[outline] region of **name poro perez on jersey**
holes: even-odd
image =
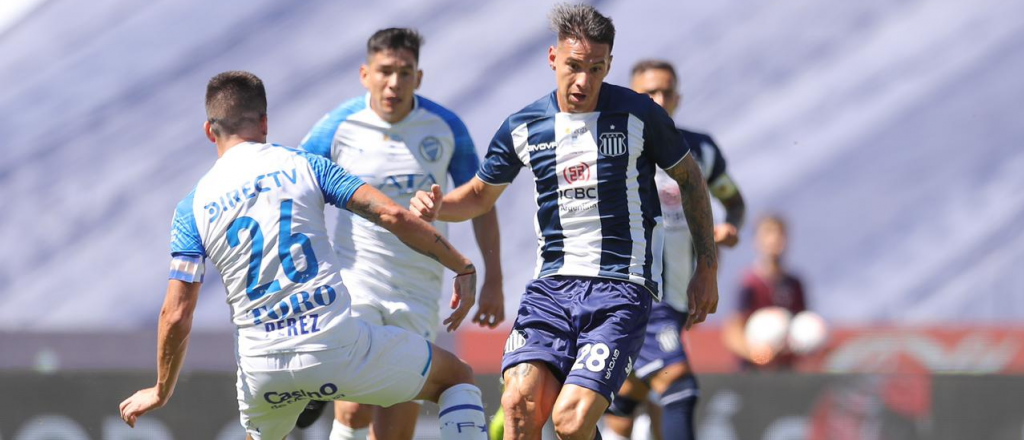
[[[201,278],[202,258],[209,258],[222,275],[234,324],[239,353],[243,355],[260,355],[280,352],[317,351],[348,345],[358,337],[358,330],[349,317],[350,298],[342,282],[337,259],[326,236],[324,213],[325,202],[343,207],[362,181],[337,168],[331,169],[327,160],[301,151],[270,144],[247,143],[228,150],[177,207],[172,227],[172,254],[180,267],[188,258],[197,259]]]

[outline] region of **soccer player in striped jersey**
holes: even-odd
[[[211,260],[224,281],[232,322],[236,327],[237,393],[242,423],[250,439],[281,440],[291,431],[307,400],[346,400],[385,406],[414,399],[437,401],[441,407],[441,439],[484,439],[485,420],[479,390],[473,384],[472,369],[452,354],[437,347],[419,335],[395,327],[370,325],[350,315],[350,300],[324,225],[325,202],[348,209],[391,231],[411,247],[434,258],[457,273],[452,301],[459,307],[446,321],[454,330],[468,314],[475,300],[475,267],[430,226],[369,185],[322,157],[266,143],[268,128],[266,95],[262,80],[247,72],[226,72],[213,77],[207,86],[205,134],[217,147],[218,160],[176,208],[172,223],[170,280],[160,317],[158,339],[158,384],[139,391],[120,404],[121,419],[133,427],[138,417],[167,403],[172,394],[183,362],[206,260]]]
[[[548,50],[548,62],[555,74],[557,89],[507,118],[494,136],[477,177],[443,197],[435,185],[431,193],[419,192],[412,202],[413,210],[427,219],[462,221],[489,211],[505,188],[524,167],[533,173],[538,210],[535,223],[539,243],[536,279],[528,283],[503,355],[505,439],[539,439],[543,425],[550,416],[560,438],[589,439],[599,434],[595,425],[628,375],[642,345],[651,304],[660,294],[663,237],[660,208],[654,178],[656,168],[663,168],[677,182],[696,251],[697,267],[688,289],[692,311],[690,323],[702,322],[717,307],[717,262],[709,197],[700,171],[668,114],[647,96],[603,82],[611,65],[614,28],[610,20],[588,5],[558,5],[549,16],[558,42]]]
[[[634,371],[615,398],[606,416],[604,437],[609,440],[627,439],[632,431],[633,413],[639,402],[646,401],[651,389],[659,396],[656,407],[651,407],[652,422],[657,422],[658,407],[662,410],[659,425],[652,426],[655,438],[694,439],[694,412],[699,393],[680,335],[687,318],[687,297],[685,288],[693,271],[692,248],[678,188],[669,176],[660,172],[656,177],[665,228],[663,301],[653,306],[644,344],[636,363]],[[745,204],[739,189],[727,172],[725,160],[718,146],[710,136],[680,128],[679,132],[687,141],[713,196],[721,202],[726,212],[725,221],[715,226],[715,241],[718,246],[733,247],[738,241],[738,231],[745,217]],[[672,116],[681,100],[675,68],[669,63],[659,60],[647,60],[634,65],[631,76],[631,86],[634,91],[648,95]]]
[[[417,68],[422,37],[414,30],[407,28],[388,28],[376,32],[368,39],[366,63],[359,68],[360,80],[368,93],[343,103],[320,119],[300,144],[300,148],[335,162],[405,207],[418,189],[428,190],[434,183],[446,189],[449,175],[456,187],[473,178],[479,164],[476,151],[465,125],[453,112],[415,93],[424,73]],[[374,324],[399,326],[434,341],[437,331],[444,267],[436,261],[405,246],[396,235],[353,213],[340,211],[333,238],[334,248],[342,263],[342,277],[352,296],[352,315]],[[413,401],[382,408],[338,401],[335,405],[335,420],[330,440],[365,440],[372,418],[374,437],[379,440],[407,440],[412,438],[420,407]],[[504,310],[498,224],[495,209],[473,220],[473,228],[484,260],[485,277],[474,322],[493,328],[504,319]],[[319,413],[321,402],[310,402],[299,424],[311,423]],[[444,235],[448,232],[446,223],[438,222],[433,226]]]

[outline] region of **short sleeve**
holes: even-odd
[[[205,250],[201,241],[193,211],[194,189],[176,207],[172,220],[170,245],[172,258],[170,266],[169,278],[189,282],[202,282],[205,274]]]
[[[452,178],[454,186],[460,186],[473,178],[479,167],[479,159],[473,142],[466,127],[462,121],[453,115],[445,119],[453,133],[454,137],[454,150],[449,164],[448,171]]]
[[[349,173],[341,167],[327,159],[320,156],[300,151],[298,153],[307,159],[326,202],[341,208],[346,208],[349,200],[358,188],[365,184],[361,179]]]
[[[483,182],[493,185],[502,185],[511,183],[524,165],[515,152],[508,120],[507,119],[497,131],[492,139],[485,157],[477,175]]]
[[[711,166],[707,173],[706,180],[709,183],[715,182],[718,178],[726,173],[726,161],[720,149],[713,139],[709,135],[705,142],[701,144],[702,154],[710,154],[712,158]]]
[[[667,169],[679,163],[689,151],[687,144],[676,128],[673,120],[663,109],[651,100],[648,113],[644,126],[644,142],[645,148],[660,168]]]
[[[206,255],[196,223],[195,217],[193,211],[193,204],[195,188],[177,205],[172,219],[170,244],[172,256],[183,256],[205,257]]]
[[[299,144],[299,148],[308,152],[334,161],[333,148],[334,138],[339,126],[353,114],[366,108],[366,101],[364,97],[359,97],[348,101],[326,114],[316,123]]]

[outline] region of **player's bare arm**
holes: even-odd
[[[400,206],[381,192],[369,185],[363,185],[353,194],[348,203],[347,209],[386,229],[412,249],[437,261],[457,274],[450,308],[455,309],[450,317],[443,321],[449,331],[454,331],[468,314],[475,302],[476,272],[474,265],[460,253],[434,228],[411,212]]]
[[[728,174],[723,174],[710,185],[711,194],[720,201],[726,212],[725,222],[715,226],[715,241],[718,246],[732,247],[739,243],[738,231],[742,228],[746,211],[745,202],[740,191]]]
[[[492,210],[497,200],[508,185],[490,185],[475,177],[473,179],[443,196],[439,185],[433,185],[430,193],[418,191],[411,201],[410,209],[426,221],[438,220],[448,222],[459,222],[478,217]]]
[[[693,242],[697,260],[696,270],[687,289],[691,311],[687,324],[687,328],[704,321],[708,314],[714,313],[717,309],[718,298],[717,279],[717,253],[714,238],[714,226],[708,189],[698,165],[691,155],[686,155],[680,162],[665,171],[678,183],[685,215]]]
[[[496,328],[504,319],[503,278],[501,268],[501,259],[500,238],[496,208],[492,209],[486,213],[473,219],[473,226],[475,237],[483,259],[485,271],[485,277],[480,293],[479,305],[472,321],[483,327]]]
[[[173,393],[186,353],[193,315],[197,301],[201,283],[189,283],[173,279],[169,281],[165,300],[160,313],[158,332],[158,372],[157,383],[153,387],[140,390],[120,404],[121,418],[130,426],[134,427],[138,417],[152,410],[165,406]]]

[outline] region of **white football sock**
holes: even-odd
[[[481,400],[481,391],[476,386],[469,384],[458,384],[447,389],[440,395],[438,403],[440,407],[439,420],[442,440],[480,439],[487,440],[487,423]]]
[[[336,418],[333,422],[333,426],[328,440],[365,440],[368,438],[369,428],[354,429],[341,423]]]

